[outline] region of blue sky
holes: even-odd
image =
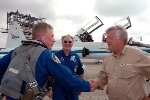
[[[97,0],[1,0],[0,3],[0,10],[1,16],[0,23],[1,21],[0,28],[6,28],[6,16],[7,12],[14,11],[18,10],[20,13],[27,14],[31,14],[31,16],[37,17],[41,17],[46,18],[46,22],[50,24],[54,27],[55,37],[57,39],[59,39],[62,35],[69,34],[75,35],[78,30],[82,27],[89,21],[96,16],[97,16],[101,19],[104,24],[102,27],[95,31],[92,35],[95,41],[101,41],[101,37],[105,30],[114,23],[121,19],[126,17],[129,16],[132,24],[132,27],[128,29],[129,37],[134,37],[136,38],[142,36],[144,44],[145,43],[149,43],[150,45],[150,39],[149,41],[150,35],[150,28],[149,30],[150,22],[150,13],[149,15],[150,9],[150,1],[148,0]],[[4,48],[5,47],[7,34],[0,34],[0,48]]]

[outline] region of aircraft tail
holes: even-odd
[[[16,22],[18,21],[13,21],[9,23],[9,27],[7,39],[6,48],[15,48],[20,45],[22,40],[26,40],[26,38],[20,27],[20,25]]]

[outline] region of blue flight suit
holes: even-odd
[[[52,57],[52,52],[50,50],[46,49],[41,53],[41,54],[38,59],[36,63],[35,72],[35,77],[39,86],[39,87],[43,87],[47,80],[50,75],[56,80],[57,80],[57,82],[61,83],[61,85],[67,88],[71,88],[75,89],[79,91],[88,92],[90,91],[90,86],[89,82],[80,78],[77,77],[79,76],[72,75],[72,74],[71,70],[67,67],[55,62]],[[1,81],[4,74],[7,69],[8,66],[11,60],[11,56],[13,51],[9,51],[11,52],[9,53],[2,58],[0,60],[0,81]],[[25,85],[24,83],[22,86],[21,94],[22,93],[24,93]],[[14,99],[13,99],[9,97],[8,100],[16,100]],[[59,98],[58,100],[60,100]],[[19,62],[19,59],[18,60]]]
[[[73,75],[78,76],[76,75],[80,75],[84,73],[84,71],[82,67],[83,66],[81,62],[80,57],[74,52],[72,50],[68,56],[66,56],[63,50],[61,50],[55,53],[55,54],[61,62],[61,64],[67,67],[71,70]],[[78,91],[72,88],[70,88],[62,86],[60,82],[56,80],[54,84],[53,85],[53,100],[78,100]],[[61,75],[64,73],[60,73]]]

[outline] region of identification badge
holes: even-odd
[[[123,63],[122,65],[121,63],[121,66],[125,66],[129,67],[133,64],[127,64]]]

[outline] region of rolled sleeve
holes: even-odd
[[[99,73],[96,78],[96,81],[98,85],[98,89],[103,90],[105,85],[107,84],[108,80],[108,78],[106,74],[104,64],[106,62],[104,62],[101,68]]]

